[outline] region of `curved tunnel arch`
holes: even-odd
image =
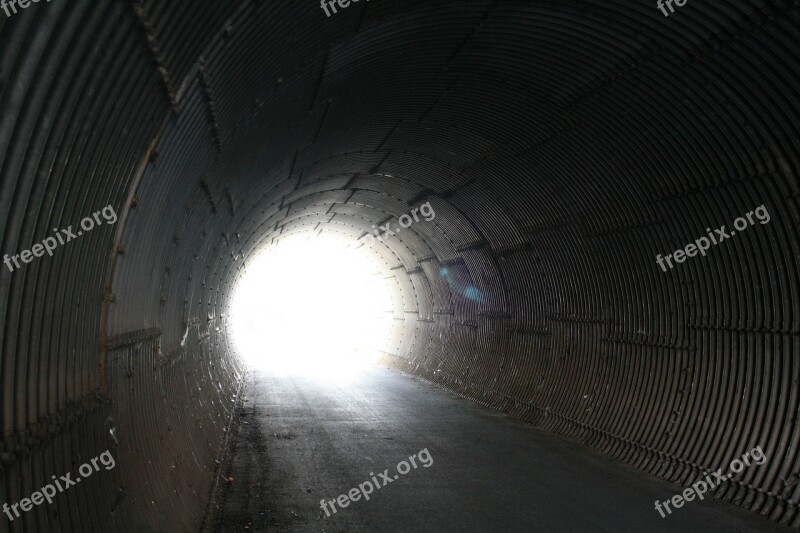
[[[245,368],[227,339],[231,288],[256,247],[292,232],[343,231],[358,239],[376,225],[430,200],[437,215],[374,247],[396,292],[395,331],[383,361],[543,428],[572,437],[649,473],[685,484],[759,444],[771,460],[719,489],[715,496],[798,527],[798,370],[800,353],[798,195],[798,11],[793,1],[691,2],[666,19],[651,3],[620,1],[363,1],[326,18],[315,2],[144,2],[71,0],[34,6],[0,22],[0,213],[4,253],[15,254],[109,204],[119,217],[13,272],[1,268],[3,421],[1,501],[17,501],[48,480],[112,446],[119,468],[58,501],[57,513],[41,508],[24,516],[26,528],[196,529],[202,521]],[[764,204],[772,218],[664,273],[653,260]]]

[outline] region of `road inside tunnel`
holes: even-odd
[[[243,404],[237,414],[239,431],[233,437],[232,458],[224,491],[224,505],[218,532],[270,531],[520,531],[791,531],[761,517],[712,499],[691,502],[663,520],[652,503],[679,493],[681,488],[614,461],[567,438],[545,432],[394,369],[375,366],[344,382],[257,370],[251,377]],[[333,514],[329,502],[375,477],[380,487],[363,499],[362,493]],[[424,449],[431,461],[417,461],[404,475],[397,475],[397,463]],[[379,475],[388,469],[389,483]],[[326,500],[327,514],[321,507],[321,499]]]

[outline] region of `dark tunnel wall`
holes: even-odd
[[[368,231],[429,201],[437,217],[372,246],[395,292],[395,333],[385,347],[385,362],[542,427],[571,437],[661,478],[688,483],[760,444],[769,462],[722,485],[715,496],[798,528],[798,379],[800,368],[798,165],[800,161],[800,30],[796,1],[691,1],[667,18],[648,1],[377,1],[349,5],[328,19],[314,2],[57,0],[0,19],[0,185],[3,253],[15,254],[110,204],[118,217],[12,272],[0,267],[3,438],[0,501],[16,501],[109,448],[117,464],[10,524],[12,530],[196,530],[203,522],[245,370],[228,339],[230,292],[254,251],[293,233],[333,231],[364,241]],[[655,260],[763,205],[771,216],[664,273]]]

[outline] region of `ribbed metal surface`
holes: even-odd
[[[800,325],[800,184],[800,26],[795,2],[750,0],[691,2],[666,19],[652,3],[625,1],[361,1],[326,19],[317,2],[69,1],[36,4],[10,18],[0,15],[0,225],[4,253],[14,254],[111,203],[120,217],[115,227],[101,226],[13,273],[0,265],[0,330],[3,432],[0,501],[16,501],[110,447],[118,465],[10,525],[16,531],[195,531],[201,524],[244,371],[228,338],[230,291],[254,251],[292,233],[335,231],[355,239],[429,201],[437,216],[372,246],[395,293],[394,334],[386,342],[387,361],[488,405],[583,442],[655,475],[687,483],[760,444],[770,463],[744,472],[717,491],[716,496],[798,528]],[[763,203],[772,217],[664,274],[654,257],[677,249]]]

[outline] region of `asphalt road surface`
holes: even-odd
[[[663,501],[682,491],[681,487],[644,474],[560,436],[554,436],[397,371],[375,367],[350,382],[336,383],[317,379],[253,373],[239,418],[221,518],[221,532],[302,531],[328,532],[375,531],[485,532],[490,531],[785,531],[761,517],[709,499],[689,502],[663,519],[653,506],[656,499]],[[320,499],[331,500],[374,478],[380,486],[365,500],[362,494],[333,513],[327,504],[329,517],[320,505]],[[419,455],[406,474],[398,474],[398,463],[423,450],[424,465]]]

